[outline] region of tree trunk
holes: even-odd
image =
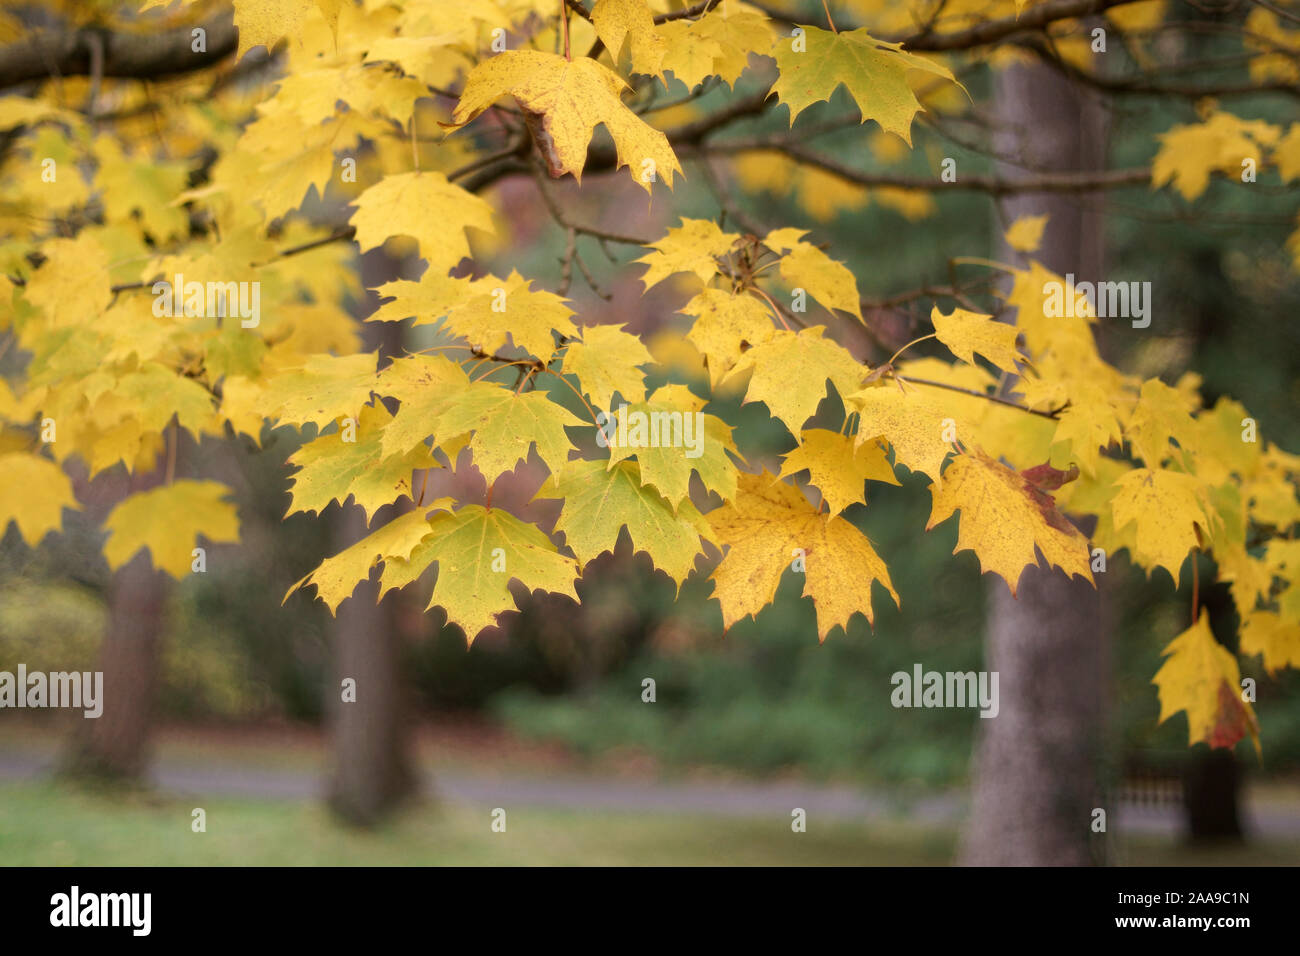
[[[1244,837],[1239,804],[1241,784],[1241,769],[1233,750],[1211,749],[1197,746],[1187,753],[1183,777],[1186,837],[1191,840],[1222,840],[1241,841]],[[1198,280],[1193,300],[1187,304],[1194,331],[1195,349],[1191,366],[1201,369],[1208,366],[1207,346],[1221,340],[1233,318],[1233,288],[1217,252],[1202,250],[1197,253],[1193,264]],[[1220,581],[1202,588],[1201,598],[1216,640],[1230,650],[1235,650],[1233,638],[1241,624],[1228,587]],[[1206,404],[1212,404],[1218,397],[1211,388],[1202,388]]]
[[[328,796],[329,805],[342,820],[359,825],[373,825],[412,796],[419,786],[410,755],[410,737],[404,684],[400,677],[401,642],[395,619],[396,595],[391,593],[377,605],[378,582],[366,582],[339,607],[334,630],[336,679],[331,690],[330,711],[333,717],[333,763]],[[336,521],[345,545],[366,534],[361,510],[353,505]],[[344,702],[341,683],[348,678],[355,682],[355,701]]]
[[[1093,847],[1105,844],[1092,835],[1093,810],[1103,806],[1098,796],[1108,667],[1107,638],[1097,589],[1060,571],[1031,567],[1023,573],[1015,600],[1001,579],[992,582],[986,630],[986,667],[1000,673],[1001,710],[996,718],[978,721],[980,735],[974,766],[972,813],[961,845],[960,862],[969,865],[1085,865],[1099,861]],[[1024,169],[1098,169],[1104,162],[1104,110],[1101,104],[1050,68],[1038,64],[1009,67],[998,80],[999,155],[1010,160],[1001,174],[1013,179]],[[1036,258],[1050,269],[1095,281],[1101,278],[1101,215],[1083,208],[1093,197],[1025,195],[1005,199],[1001,208],[1007,224],[1024,215],[1048,213],[1050,219]]]
[[[401,676],[402,634],[398,621],[411,617],[397,613],[406,596],[392,591],[377,605],[378,583],[365,582],[339,607],[334,626],[335,681],[328,691],[327,711],[332,715],[332,760],[327,799],[332,810],[345,822],[366,826],[379,821],[417,793],[419,783],[411,755],[411,728],[407,688]],[[391,357],[401,352],[403,326],[392,323],[377,323],[365,327],[365,347]],[[362,279],[369,290],[400,275],[398,263],[378,250],[362,259]],[[335,521],[337,551],[355,542],[367,533],[363,512],[357,505],[346,506]],[[341,683],[350,677],[355,683],[355,701],[344,702]],[[375,524],[390,520],[394,509],[388,507]],[[423,624],[423,615],[414,619]]]
[[[149,555],[141,552],[112,575],[108,587],[108,618],[98,666],[103,673],[103,708],[101,717],[81,719],[62,769],[69,775],[109,779],[124,782],[140,782],[147,768],[149,741],[165,625],[165,604],[170,589],[168,577],[153,567]],[[162,483],[162,470],[130,476],[126,494],[147,490]]]
[[[963,842],[961,862],[968,865],[1087,865],[1094,862],[1092,829],[1094,808],[1100,807],[1098,778],[1107,663],[1097,593],[1086,581],[1068,580],[1062,572],[1030,569],[1021,578],[1016,599],[999,579],[992,587],[986,639],[987,667],[999,673],[1000,711],[995,718],[979,721],[981,734],[976,760],[972,814]]]

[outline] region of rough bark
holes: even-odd
[[[1085,865],[1099,861],[1091,826],[1093,809],[1099,806],[1102,729],[1108,669],[1107,638],[1097,589],[1078,579],[1069,579],[1060,571],[1029,567],[1020,579],[1017,599],[1000,580],[992,581],[986,629],[986,667],[1000,673],[1001,710],[996,718],[981,721],[973,780],[973,807],[959,854],[967,865]],[[1007,131],[998,144],[999,154],[1019,160],[1004,175],[1023,175],[1023,169],[1076,170],[1102,167],[1105,117],[1101,105],[1046,66],[1026,65],[1007,70],[999,77],[997,116]],[[1067,197],[1017,197],[1004,200],[1001,209],[1007,223],[1022,215],[1048,213],[1050,222],[1036,257],[1052,270],[1089,279],[1101,279],[1101,225],[1099,216]]]
[[[1092,811],[1100,804],[1098,777],[1107,665],[1105,636],[1100,631],[1097,591],[1080,579],[1067,580],[1062,572],[1028,571],[1021,579],[1016,599],[1000,581],[993,585],[988,618],[986,667],[999,673],[1000,711],[996,718],[980,721],[981,738],[976,759],[972,814],[964,838],[961,859],[966,865],[1088,865],[1095,862]]]

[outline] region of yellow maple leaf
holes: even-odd
[[[836,514],[855,503],[866,503],[864,488],[865,481],[872,480],[898,485],[898,481],[882,444],[876,441],[858,444],[853,437],[824,429],[807,429],[802,434],[800,444],[785,456],[779,477],[785,478],[804,470],[809,470],[809,483],[820,491],[832,514]]]
[[[433,434],[437,444],[472,432],[468,446],[475,464],[490,485],[500,474],[512,470],[528,456],[530,448],[535,445],[537,454],[550,470],[554,471],[563,465],[572,446],[565,431],[565,426],[580,426],[586,424],[542,391],[519,393],[491,382],[475,381],[462,389],[441,395],[427,409],[427,415],[416,433]],[[408,448],[409,431],[396,432],[402,440],[394,440],[393,433],[399,421],[409,421],[416,409],[404,405],[384,434],[383,453],[400,453]]]
[[[702,413],[704,402],[683,385],[665,385],[656,390],[646,401],[633,403],[607,421],[597,443],[610,449],[609,467],[613,468],[618,462],[635,455],[643,484],[654,487],[675,511],[688,496],[691,474],[697,473],[705,488],[729,500],[736,491],[737,470],[727,452],[739,454],[732,438],[732,429],[720,418]]]
[[[709,220],[698,220],[683,217],[679,226],[669,228],[663,238],[650,244],[651,252],[635,261],[648,267],[641,280],[647,290],[675,273],[691,272],[704,284],[719,272],[717,259],[727,254],[739,238],[738,234],[722,232],[716,223]]]
[[[819,248],[802,240],[805,230],[787,228],[771,231],[762,242],[773,250],[783,254],[779,264],[779,271],[785,281],[795,287],[802,288],[829,309],[840,309],[862,319],[860,302],[854,277],[847,267],[829,257]]]
[[[356,229],[356,240],[363,252],[381,245],[393,235],[407,235],[417,240],[421,256],[429,261],[429,271],[444,274],[472,253],[464,230],[474,228],[493,233],[493,208],[489,203],[448,181],[443,174],[432,171],[418,171],[387,176],[353,200],[357,210],[348,222]]]
[[[1127,423],[1126,434],[1136,453],[1147,464],[1154,468],[1175,455],[1176,450],[1185,462],[1199,447],[1200,431],[1191,416],[1188,401],[1182,392],[1165,384],[1158,379],[1150,379],[1142,384],[1138,401]],[[1194,400],[1199,404],[1199,395]]]
[[[644,0],[597,0],[591,11],[591,20],[599,37],[616,61],[626,42],[633,72],[654,76],[660,73],[666,47],[665,41],[656,31],[653,14]]]
[[[835,341],[823,337],[824,326],[813,326],[797,332],[775,329],[770,339],[745,351],[727,376],[727,381],[752,373],[743,403],[763,401],[773,416],[782,421],[797,439],[805,422],[812,416],[827,395],[826,383],[828,379],[842,398],[854,393],[869,370]]]
[[[239,522],[235,505],[225,500],[231,489],[219,482],[186,479],[134,494],[118,503],[107,516],[104,524],[110,535],[104,546],[104,555],[110,567],[115,570],[125,564],[139,551],[148,549],[155,567],[178,579],[191,571],[195,541],[200,535],[214,543],[230,543],[239,541]]]
[[[457,395],[468,389],[471,383],[464,369],[444,356],[415,354],[394,361],[380,373],[376,389],[380,394],[398,400],[401,404],[392,421],[383,430],[382,453],[385,458],[396,455],[404,455],[420,446],[430,435],[434,435],[434,446],[448,452],[449,460],[455,461],[449,447],[456,447],[464,432],[435,434],[436,417],[451,396]]]
[[[223,381],[220,417],[230,424],[235,433],[248,435],[256,444],[260,444],[260,438],[266,415],[266,403],[263,396],[263,387],[260,382],[241,376],[230,376]]]
[[[1160,724],[1181,710],[1187,713],[1189,745],[1204,741],[1212,748],[1230,748],[1249,733],[1258,751],[1258,724],[1251,704],[1243,699],[1237,660],[1230,652],[1216,641],[1210,628],[1208,614],[1203,608],[1196,624],[1175,638],[1161,654],[1167,658],[1151,682],[1157,686],[1160,703]]]
[[[1059,412],[1052,445],[1068,443],[1070,447],[1070,457],[1089,475],[1095,474],[1103,450],[1122,442],[1122,429],[1110,393],[1095,384],[1085,381],[1070,383],[1068,404]]]
[[[638,367],[654,362],[653,357],[639,338],[618,326],[598,325],[582,330],[582,340],[570,343],[566,350],[562,367],[564,373],[575,375],[597,410],[613,409],[613,394],[620,394],[624,402],[637,403],[645,399],[645,373]]]
[[[114,387],[113,397],[131,406],[131,411],[145,430],[156,432],[161,431],[175,415],[179,424],[197,438],[213,431],[215,422],[212,396],[202,385],[156,362],[147,362],[131,372],[121,376]]]
[[[446,327],[481,351],[489,354],[498,352],[509,337],[513,344],[547,364],[554,355],[557,347],[552,332],[574,337],[579,331],[571,320],[574,313],[562,297],[546,290],[530,288],[532,282],[513,270],[505,281],[489,275],[472,283],[463,299],[446,310]]]
[[[1259,166],[1266,149],[1276,143],[1281,132],[1278,127],[1259,120],[1245,120],[1230,114],[1216,111],[1201,123],[1177,125],[1159,136],[1161,146],[1152,164],[1152,189],[1171,183],[1189,201],[1201,195],[1208,186],[1211,173],[1216,171],[1237,176],[1243,171],[1243,161],[1252,160]]]
[[[24,299],[43,310],[48,322],[54,327],[74,325],[106,310],[112,298],[108,255],[90,231],[84,230],[73,239],[53,238],[40,247],[46,261],[33,274],[23,291]]]
[[[1196,476],[1164,469],[1139,468],[1126,472],[1115,482],[1118,489],[1111,500],[1115,528],[1121,531],[1131,523],[1135,524],[1136,559],[1141,563],[1165,568],[1177,584],[1182,566],[1190,551],[1209,542],[1210,528],[1205,485]]]
[[[70,481],[59,466],[48,459],[24,451],[13,451],[0,454],[0,536],[13,522],[26,543],[34,548],[49,532],[60,529],[63,508],[77,509],[77,504]]]
[[[953,440],[959,440],[964,429],[953,409],[956,404],[941,392],[931,393],[920,387],[914,387],[905,392],[892,383],[869,386],[847,396],[846,403],[861,414],[856,436],[859,443],[882,437],[894,450],[896,461],[912,470],[924,473],[937,483],[941,481],[942,464],[953,448]]]
[[[732,293],[721,289],[706,288],[688,302],[680,311],[695,318],[686,338],[705,359],[711,386],[717,388],[746,350],[769,340],[775,331],[769,309],[754,295]]]
[[[61,108],[55,104],[16,95],[10,95],[0,99],[0,131],[11,129],[17,126],[33,126],[48,120],[53,120],[66,124],[77,126],[84,122],[83,118],[75,112]]]
[[[1027,253],[1036,251],[1040,245],[1043,233],[1049,217],[1045,215],[1019,217],[1008,229],[1004,235],[1004,240],[1014,250]]]
[[[269,53],[283,37],[295,40],[300,37],[304,21],[310,12],[318,7],[315,0],[233,0],[235,25],[238,30],[238,42],[237,59],[256,46],[265,46]],[[338,17],[335,9],[335,22]]]
[[[1260,655],[1267,670],[1272,674],[1287,667],[1300,668],[1300,620],[1267,610],[1254,610],[1242,617],[1240,636],[1240,649],[1242,654],[1247,656]],[[1293,584],[1288,590],[1295,591],[1298,586]]]
[[[1293,123],[1286,134],[1276,144],[1273,151],[1273,159],[1278,168],[1279,174],[1284,183],[1300,178],[1300,123]]]
[[[861,613],[873,624],[872,582],[879,582],[898,605],[899,600],[885,565],[864,534],[842,517],[819,514],[799,490],[765,472],[761,475],[740,474],[736,498],[706,515],[720,545],[726,546],[726,554],[710,578],[723,612],[724,629],[772,603],[782,578],[788,569],[803,574],[802,594],[812,599],[816,612],[819,639],[823,641],[836,626],[846,627],[852,614]]]
[[[751,52],[764,53],[770,48],[776,34],[771,21],[762,11],[735,0],[729,0],[726,5],[712,9],[698,19],[681,19],[660,25],[659,32],[666,44],[666,52],[662,62],[663,71],[670,71],[691,90],[709,76],[719,76],[726,84],[734,84],[744,70]]]
[[[975,364],[973,353],[977,352],[1008,373],[1017,374],[1017,360],[1023,360],[1016,349],[1016,340],[1019,333],[1016,327],[996,320],[990,316],[955,307],[952,315],[945,315],[934,305],[931,315],[937,338],[959,358],[970,364]]]
[[[619,99],[628,86],[617,74],[596,61],[582,56],[570,61],[559,55],[532,50],[507,50],[479,63],[469,74],[453,117],[453,127],[468,123],[503,96],[511,94],[534,123],[534,137],[554,177],[570,172],[580,181],[594,127],[602,123],[614,141],[618,167],[628,166],[636,182],[649,192],[654,181],[663,178],[671,189],[674,174],[683,173],[666,135],[645,123]]]
[[[933,508],[927,531],[961,510],[958,541],[953,553],[974,550],[984,573],[996,573],[1006,581],[1014,597],[1023,569],[1038,565],[1037,547],[1049,566],[1058,566],[1069,576],[1078,575],[1092,582],[1088,539],[1057,509],[1054,500],[1024,474],[1013,471],[977,449],[955,458],[943,475],[943,485],[931,485]]]

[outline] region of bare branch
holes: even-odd
[[[1086,192],[1098,189],[1150,185],[1151,175],[1149,167],[1081,172],[1045,172],[1013,179],[1004,179],[966,173],[951,183],[940,182],[938,178],[865,172],[780,138],[755,137],[693,147],[689,151],[710,155],[724,155],[766,150],[779,152],[802,164],[819,168],[849,182],[868,187],[892,187],[922,191],[971,191],[999,195],[1023,193],[1055,193]]]
[[[0,48],[0,89],[59,75],[91,75],[95,67],[96,43],[102,48],[102,67],[98,74],[104,77],[127,77],[144,79],[198,71],[209,67],[235,52],[237,45],[232,9],[228,8],[205,21],[150,33],[127,33],[92,25],[69,33],[32,32],[25,40]],[[198,27],[206,31],[205,52],[194,52],[192,31]]]

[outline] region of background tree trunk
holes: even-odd
[[[415,794],[419,784],[410,755],[410,729],[406,688],[401,678],[402,643],[397,627],[395,594],[391,593],[377,605],[378,582],[366,582],[339,607],[334,628],[336,679],[329,691],[333,758],[328,794],[329,805],[343,821],[360,825],[373,825]],[[335,521],[341,532],[339,547],[352,543],[366,533],[360,507],[352,506]],[[341,683],[346,677],[355,680],[356,702],[342,701]]]
[[[1091,828],[1093,808],[1101,806],[1099,781],[1108,669],[1107,638],[1097,589],[1058,570],[1026,569],[1014,600],[1002,580],[992,581],[986,629],[986,668],[1000,672],[1000,714],[980,723],[973,779],[973,807],[959,854],[966,865],[1085,865],[1099,861]],[[1104,158],[1104,105],[1048,67],[1036,64],[1013,67],[999,75],[997,117],[1001,133],[995,146],[1000,156],[1015,159],[999,171],[1010,179],[1029,169],[1102,169]],[[1000,205],[1006,224],[1023,215],[1048,214],[1050,218],[1036,257],[1049,269],[1094,281],[1102,278],[1102,229],[1100,209],[1084,209],[1093,197],[1026,195],[1007,199]]]
[[[69,775],[110,779],[122,782],[141,782],[148,765],[148,748],[165,630],[165,605],[170,589],[170,580],[152,565],[150,555],[141,552],[110,576],[107,592],[108,617],[98,665],[103,674],[103,710],[100,718],[80,720],[62,769]],[[161,467],[150,473],[132,475],[125,483],[126,490],[113,500],[158,486],[165,479]]]
[[[403,637],[399,624],[412,616],[398,613],[405,596],[392,591],[377,605],[378,583],[365,582],[339,607],[333,630],[336,678],[328,691],[327,711],[332,719],[332,758],[327,799],[332,810],[345,822],[371,826],[417,793],[419,785],[411,754],[411,720],[408,690],[401,674]],[[394,323],[372,323],[364,329],[365,348],[379,351],[384,362],[401,352],[404,326]],[[378,250],[362,258],[362,280],[368,290],[400,276],[400,263]],[[350,504],[335,519],[335,552],[355,542],[368,532],[361,508]],[[356,702],[343,702],[340,683],[347,677],[356,680]],[[394,509],[386,508],[375,525],[390,519]],[[418,627],[426,619],[421,615],[414,618]]]

